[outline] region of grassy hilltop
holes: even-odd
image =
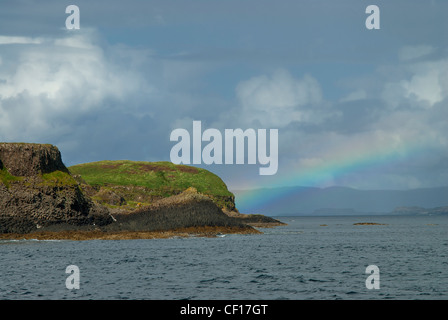
[[[204,169],[183,165],[176,165],[169,162],[147,162],[139,161],[119,160],[117,161],[101,161],[77,165],[69,167],[69,171],[80,181],[95,200],[111,207],[133,208],[140,206],[148,205],[157,200],[178,194],[191,187],[195,188],[198,192],[209,196],[219,207],[229,210],[235,210],[234,197],[225,184],[218,176]]]

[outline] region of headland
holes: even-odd
[[[62,161],[61,153],[56,146],[45,144],[15,143],[0,143],[0,239],[59,239],[64,240],[113,239],[148,239],[181,236],[215,236],[232,233],[249,234],[262,233],[256,228],[278,226],[284,223],[267,216],[239,213],[235,205],[235,197],[219,177],[204,169],[167,162],[117,161],[105,161],[83,164],[67,168]]]

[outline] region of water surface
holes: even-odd
[[[228,235],[216,238],[163,239],[151,240],[39,241],[35,240],[0,241],[0,299],[244,299],[448,299],[448,216],[389,216],[359,217],[341,217],[281,217],[289,225],[270,229],[260,229],[265,233],[260,235]],[[77,265],[80,271],[80,289],[67,290],[65,282],[68,276],[64,271],[68,265]],[[365,283],[368,276],[365,272],[366,266],[377,265],[380,271],[380,289],[367,289]],[[387,225],[354,226],[357,222],[373,222]]]

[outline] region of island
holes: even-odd
[[[282,222],[264,215],[239,213],[235,205],[235,197],[219,177],[205,169],[183,165],[176,165],[170,162],[152,162],[121,160],[117,161],[103,161],[81,164],[67,168],[62,161],[61,153],[56,146],[47,144],[21,143],[0,143],[0,239],[68,239],[77,240],[100,239],[143,239],[194,236],[216,236],[233,233],[248,234],[262,233],[258,228],[284,225]]]

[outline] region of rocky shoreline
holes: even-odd
[[[70,240],[74,241],[91,240],[125,240],[148,239],[188,238],[193,237],[220,237],[229,234],[261,234],[262,232],[252,228],[226,227],[203,226],[199,227],[181,228],[172,230],[160,231],[129,231],[111,232],[98,230],[86,231],[79,230],[51,231],[37,231],[29,233],[16,233],[0,234],[0,240]]]
[[[360,223],[355,223],[352,225],[388,225],[386,224],[379,223],[369,222],[358,222]]]

